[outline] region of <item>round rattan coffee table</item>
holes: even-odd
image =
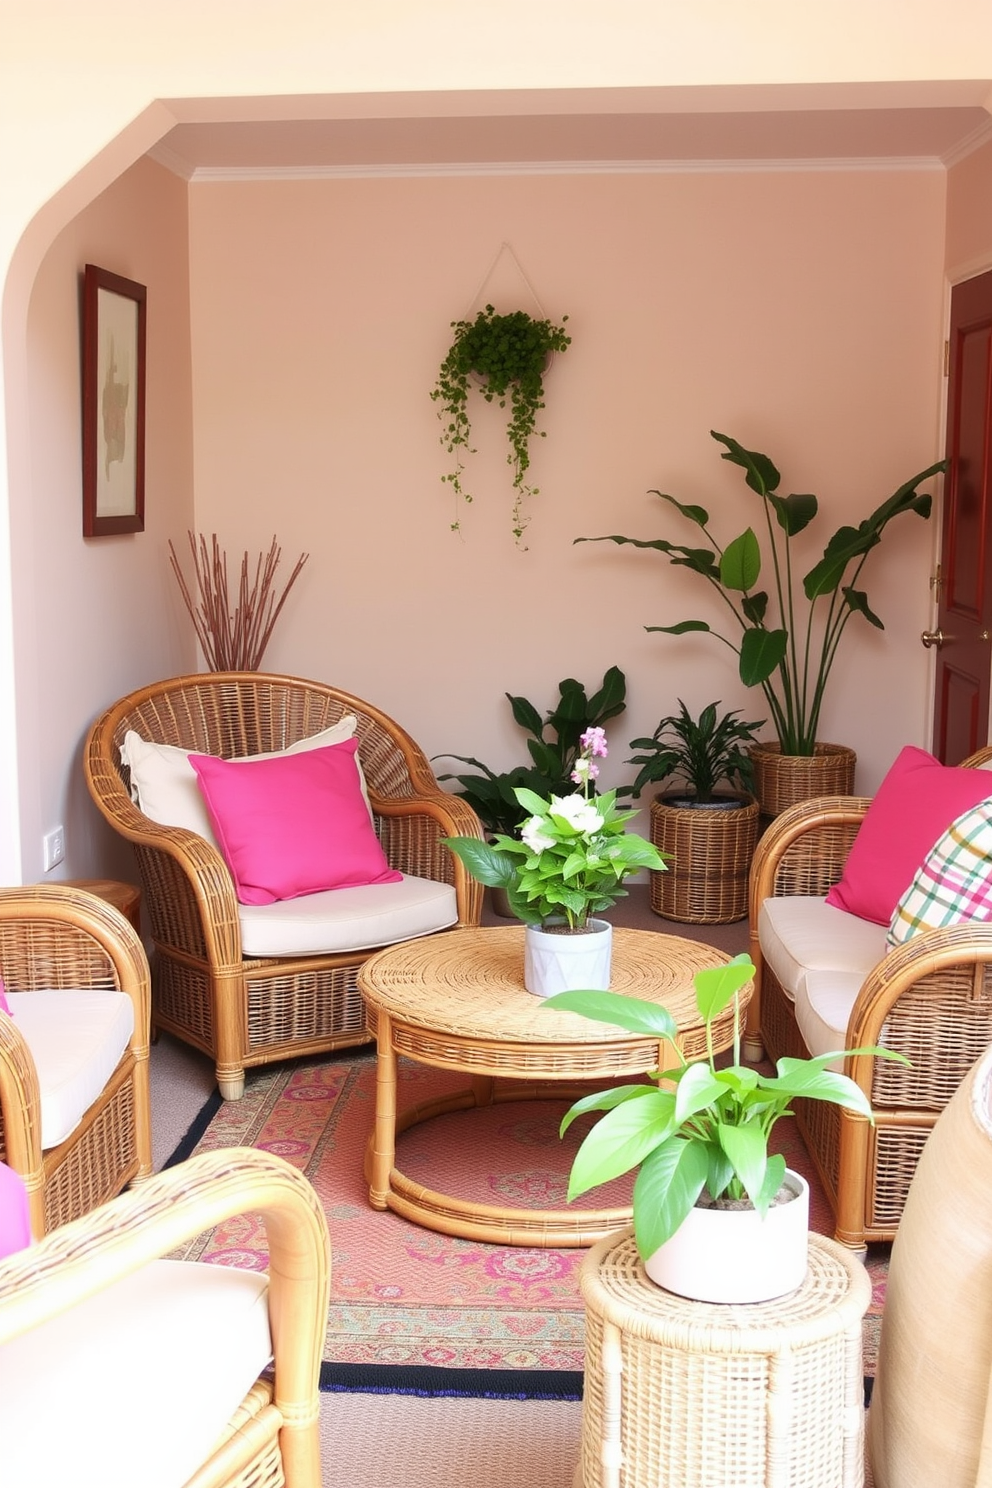
[[[548,1009],[523,986],[524,927],[458,929],[387,948],[366,961],[357,978],[377,1040],[376,1116],[365,1160],[372,1207],[389,1209],[422,1226],[462,1238],[533,1247],[586,1247],[631,1222],[631,1208],[540,1210],[497,1208],[438,1192],[408,1178],[396,1168],[396,1136],[404,1130],[437,1115],[507,1101],[549,1096],[573,1098],[588,1092],[588,1085],[670,1066],[677,1061],[670,1045],[574,1014]],[[658,932],[614,928],[611,990],[663,1004],[676,1020],[683,1055],[692,1059],[705,1054],[705,1034],[696,1009],[693,978],[697,970],[726,962],[728,957],[710,946]],[[437,1067],[461,1071],[471,1077],[465,1090],[397,1112],[397,1056]],[[732,1008],[713,1029],[716,1049],[728,1048],[733,1038]]]

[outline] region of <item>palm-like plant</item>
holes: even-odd
[[[907,511],[928,519],[933,498],[916,490],[922,482],[945,470],[947,461],[936,462],[903,484],[856,527],[843,525],[829,540],[819,561],[801,578],[802,595],[797,595],[790,541],[807,528],[818,512],[817,496],[810,494],[777,495],[781,475],[767,455],[748,450],[729,436],[711,430],[712,437],[727,447],[721,457],[743,469],[747,487],[760,498],[771,563],[771,590],[756,587],[763,572],[761,548],[751,525],[723,547],[712,534],[708,510],[656,490],[652,492],[703,533],[709,546],[687,546],[662,539],[644,540],[615,535],[575,541],[609,541],[662,552],[674,566],[684,566],[703,576],[729,610],[740,639],[711,632],[738,655],[742,683],[762,687],[783,755],[813,755],[824,692],[840,642],[852,614],[858,613],[877,629],[885,628],[858,583],[863,566],[890,521]],[[674,635],[712,631],[707,621],[693,619],[645,629]]]
[[[683,701],[679,699],[679,712],[661,719],[651,736],[631,740],[631,747],[645,752],[626,761],[641,767],[632,787],[622,787],[620,793],[638,796],[647,785],[676,776],[687,784],[697,804],[707,804],[715,799],[717,786],[724,781],[749,793],[753,788],[753,763],[744,746],[754,740],[764,720],[746,722],[740,719],[738,709],[717,716],[719,701],[707,705],[694,720]]]

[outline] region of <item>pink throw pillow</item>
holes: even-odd
[[[904,746],[881,784],[856,835],[840,881],[829,890],[826,902],[858,917],[888,926],[897,904],[936,843],[955,819],[982,800],[992,797],[992,773],[980,769],[944,766],[927,752],[914,746]]]
[[[0,977],[0,1010],[9,1016],[13,1016],[6,997],[4,983],[2,977]]]
[[[300,754],[264,760],[227,761],[204,755],[189,755],[222,852],[232,873],[239,902],[258,906],[329,889],[398,881],[403,875],[391,869],[376,836],[363,793],[356,756],[358,740],[351,740]]]
[[[31,1241],[27,1193],[23,1179],[5,1163],[0,1163],[0,1258],[12,1254],[28,1246]]]

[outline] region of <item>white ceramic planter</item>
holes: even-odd
[[[785,1295],[802,1285],[807,1269],[809,1186],[802,1176],[787,1169],[785,1183],[796,1195],[790,1201],[771,1207],[764,1219],[754,1210],[724,1210],[694,1207],[678,1231],[644,1263],[649,1278],[672,1293],[702,1301],[721,1303],[755,1303]]]
[[[606,920],[590,919],[592,930],[584,933],[556,934],[528,924],[525,929],[524,984],[528,992],[543,997],[570,990],[608,990],[610,983],[612,939],[612,927]]]

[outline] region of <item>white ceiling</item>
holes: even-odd
[[[549,111],[545,94],[540,111],[527,112],[527,100],[516,100],[516,112],[482,112],[486,105],[478,98],[460,112],[456,103],[431,114],[425,98],[406,116],[388,116],[385,109],[378,117],[249,118],[250,101],[243,101],[240,121],[179,123],[152,151],[154,157],[179,174],[194,180],[286,174],[401,174],[488,171],[511,166],[521,169],[673,169],[724,163],[741,167],[751,163],[880,163],[947,166],[992,136],[992,120],[985,108],[972,103],[951,106],[791,108],[769,110],[687,111]]]

